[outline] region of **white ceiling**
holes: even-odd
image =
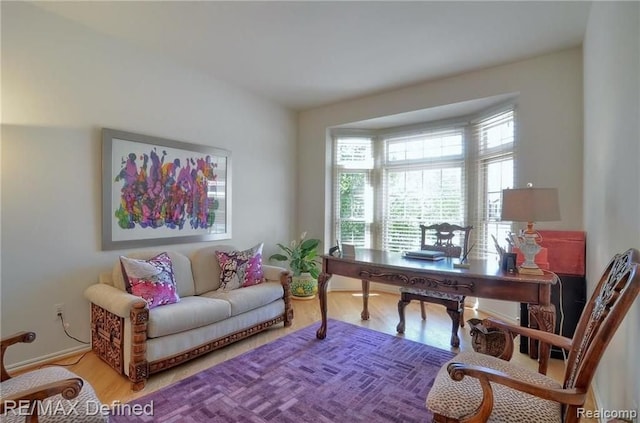
[[[579,1],[559,2],[497,2],[474,1],[469,2],[385,1],[220,2],[215,1],[129,2],[111,1],[107,2],[39,2],[38,6],[87,26],[97,31],[159,53],[171,59],[200,69],[216,78],[240,86],[295,110],[303,110],[530,57],[548,52],[581,45],[591,3]]]

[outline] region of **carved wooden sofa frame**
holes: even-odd
[[[146,358],[147,325],[149,320],[149,310],[146,302],[142,299],[132,304],[129,315],[131,327],[130,345],[131,353],[128,378],[131,382],[132,390],[137,391],[143,389],[149,376],[180,364],[248,337],[283,322],[285,327],[291,326],[293,318],[293,311],[290,286],[291,282],[291,273],[283,272],[279,278],[285,292],[283,297],[285,308],[284,313],[278,317],[258,323],[252,326],[202,344],[173,356],[156,361],[149,362]],[[125,375],[124,368],[124,355],[125,341],[124,318],[117,315],[91,302],[91,335],[93,352],[119,373]]]

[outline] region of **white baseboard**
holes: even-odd
[[[483,309],[482,307],[478,307],[477,310],[482,312],[486,314],[499,319],[508,323],[519,325],[519,320],[514,320],[513,316],[510,316],[492,309]]]
[[[74,347],[53,353],[19,362],[6,366],[7,371],[19,371],[54,362],[59,361],[65,358],[89,351],[90,351],[92,346],[82,345],[80,346]]]

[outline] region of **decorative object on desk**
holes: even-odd
[[[470,253],[473,249],[475,246],[475,242],[474,244],[470,246],[467,250],[463,252],[463,254],[461,258],[461,263],[465,263],[468,261],[468,257]],[[465,247],[466,249],[466,244]]]
[[[299,240],[293,240],[288,247],[278,242],[278,246],[284,253],[277,253],[270,256],[268,260],[283,261],[288,261],[289,267],[293,273],[291,287],[292,297],[311,299],[317,294],[317,279],[320,273],[318,257],[318,247],[321,240],[313,238],[306,239],[307,234],[305,231],[301,236]]]
[[[512,273],[514,273],[517,269],[516,262],[517,254],[515,253],[504,253],[501,257],[501,268],[503,272]]]
[[[340,249],[339,242],[337,242],[337,243],[335,246],[331,247],[329,251],[329,255],[335,257],[341,257],[341,253],[342,254]]]
[[[504,255],[505,251],[499,244],[497,240],[493,234],[491,234],[491,238],[493,239],[495,249],[499,256],[501,257]]]
[[[355,246],[352,244],[347,244],[343,243],[342,246],[342,257],[351,257],[351,258],[355,257]]]
[[[511,237],[513,244],[522,251],[525,259],[518,272],[525,274],[541,275],[544,273],[535,262],[536,255],[540,252],[541,248],[537,241],[540,236],[533,228],[534,222],[560,220],[558,193],[556,188],[535,188],[529,183],[527,188],[521,189],[509,189],[503,190],[501,219],[516,222],[527,222],[527,230],[516,236]]]
[[[465,252],[464,252],[461,258],[459,263],[454,263],[452,267],[462,269],[467,269],[471,267],[468,261],[468,256],[471,251],[474,247],[475,243]]]
[[[488,328],[483,325],[483,321],[476,318],[472,318],[467,321],[470,327],[470,333],[472,340],[472,347],[475,352],[490,355],[496,357],[500,357],[503,353],[507,344],[505,337],[507,334],[503,331],[497,328]],[[509,332],[514,338],[517,335]]]

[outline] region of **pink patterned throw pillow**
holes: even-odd
[[[175,303],[179,301],[179,297],[176,290],[176,284],[171,260],[167,253],[162,253],[148,260],[133,259],[121,256],[120,259],[127,292],[140,297],[147,301],[149,309],[167,304]]]
[[[229,291],[243,287],[246,287],[262,283],[264,277],[262,267],[262,253],[263,243],[244,251],[233,251],[229,252],[219,251],[215,252],[218,259],[221,270],[220,279],[221,277],[221,285],[218,291]]]

